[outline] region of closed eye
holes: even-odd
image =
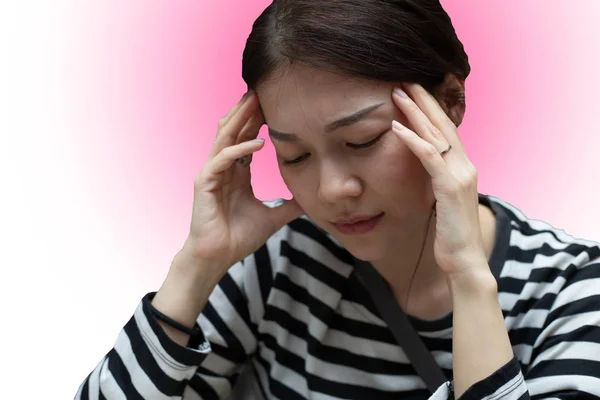
[[[353,149],[362,149],[370,147],[377,143],[383,136],[387,131],[379,135],[371,141],[364,143],[360,144],[346,143],[347,146]],[[284,165],[290,165],[299,164],[310,156],[310,153],[307,153],[295,159],[291,160],[283,160]]]
[[[284,160],[284,164],[287,165],[291,165],[300,163],[302,161],[307,158],[310,154],[311,153],[307,153],[303,155],[292,160]]]
[[[360,149],[369,147],[373,145],[379,141],[385,133],[385,132],[376,137],[376,138],[368,142],[360,144],[357,144],[347,143],[347,146],[354,149]]]

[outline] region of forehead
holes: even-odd
[[[292,125],[300,120],[307,122],[327,123],[333,118],[349,113],[376,102],[391,101],[391,91],[394,86],[390,83],[372,81],[303,66],[294,66],[278,73],[257,87],[257,92],[267,124],[276,127],[283,127]]]

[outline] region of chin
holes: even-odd
[[[325,227],[321,225],[317,224],[336,244],[342,247],[350,253],[354,257],[364,261],[373,261],[382,259],[386,253],[380,235],[358,235],[354,236],[343,235],[334,228],[330,226]]]
[[[342,234],[329,224],[318,223],[316,219],[312,221],[322,230],[338,245],[342,247],[350,253],[354,257],[364,261],[369,261],[369,262],[383,259],[386,252],[385,251],[380,235],[376,234],[372,236],[372,234],[351,236],[344,235]]]
[[[352,254],[357,259],[370,262],[382,259],[385,252],[380,243],[375,242],[375,243],[356,241],[348,242],[350,241],[346,241],[341,243],[346,250]]]

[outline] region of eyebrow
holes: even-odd
[[[360,121],[373,111],[385,104],[384,102],[375,104],[360,110],[350,115],[341,118],[328,124],[325,128],[325,132],[330,133],[340,128],[350,126]],[[298,140],[297,135],[290,133],[286,133],[280,132],[269,127],[268,129],[270,137],[273,139],[284,142],[294,142]]]

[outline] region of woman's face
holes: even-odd
[[[433,196],[429,177],[420,162],[391,130],[391,124],[394,119],[414,130],[392,100],[393,83],[370,82],[305,67],[296,67],[284,75],[259,85],[257,91],[271,139],[275,147],[281,174],[289,190],[308,216],[319,226],[330,234],[354,255],[364,260],[375,261],[393,254],[399,240],[410,240],[416,230],[422,232],[433,203]],[[371,218],[376,217],[366,222],[348,226],[337,221]]]

